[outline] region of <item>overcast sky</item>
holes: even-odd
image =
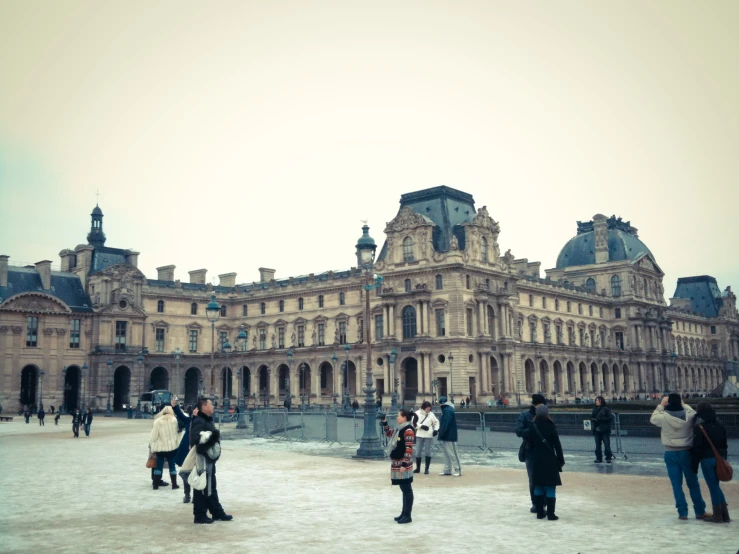
[[[396,215],[400,194],[443,184],[468,192],[501,224],[500,249],[553,268],[560,248],[576,233],[576,222],[600,213],[630,219],[664,271],[666,295],[671,297],[678,276],[709,274],[738,289],[739,74],[737,70],[739,1],[650,1],[402,2],[72,1],[0,0],[0,251],[14,262],[58,261],[58,251],[85,242],[98,188],[108,246],[140,250],[140,269],[156,278],[156,267],[175,263],[177,279],[189,280],[187,271],[207,267],[209,280],[221,273],[238,272],[237,283],[257,280],[259,266],[276,268],[277,278],[354,266],[354,248],[364,218],[380,244],[385,224]]]

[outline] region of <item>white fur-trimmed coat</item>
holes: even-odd
[[[152,452],[167,452],[176,451],[180,443],[179,425],[175,416],[164,415],[155,419],[151,433],[150,440],[150,447]]]

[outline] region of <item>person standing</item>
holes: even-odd
[[[529,482],[530,497],[532,505],[530,512],[537,513],[537,506],[534,500],[534,486],[532,480],[531,460],[530,455],[531,453],[529,445],[529,434],[532,430],[533,423],[536,413],[536,407],[540,405],[545,405],[546,401],[544,396],[540,394],[533,394],[530,408],[520,413],[516,425],[516,435],[523,439],[519,453],[519,459],[523,458],[527,471]]]
[[[390,442],[392,449],[389,455],[391,459],[391,484],[399,486],[402,493],[403,505],[401,515],[393,519],[400,524],[405,524],[413,522],[411,516],[414,499],[412,487],[413,477],[412,467],[413,467],[412,457],[416,434],[414,428],[416,417],[411,410],[402,409],[398,413],[396,419],[398,427],[394,432],[389,426],[385,416],[381,422],[385,436],[391,437]]]
[[[562,485],[559,474],[565,463],[560,441],[556,427],[551,419],[547,406],[542,403],[535,408],[535,417],[528,434],[528,444],[531,462],[531,480],[534,486],[534,502],[536,507],[537,519],[559,520],[555,513],[556,501],[556,487]]]
[[[174,461],[179,444],[179,425],[177,419],[171,406],[167,406],[155,416],[153,427],[151,432],[149,445],[151,452],[156,453],[157,460],[153,478],[152,487],[154,490],[158,490],[162,483],[161,479],[165,460],[167,461],[172,482],[172,489],[178,489],[176,470]]]
[[[684,476],[693,504],[696,519],[702,519],[713,516],[705,512],[706,505],[702,497],[697,476],[692,470],[692,463],[691,450],[693,443],[693,433],[696,412],[689,406],[683,403],[680,394],[672,393],[664,397],[651,416],[650,422],[661,428],[661,440],[665,450],[664,459],[676,503],[679,519],[688,520],[688,506],[682,486]]]
[[[171,401],[172,406],[179,425],[179,429],[184,431],[175,455],[174,464],[181,467],[190,450],[190,430],[193,412],[186,413],[182,411],[181,407],[177,404],[174,396]],[[191,488],[189,484],[188,479],[183,477],[184,494],[183,503],[191,503]],[[173,479],[173,489],[175,482]]]
[[[212,417],[214,406],[210,399],[200,398],[197,405],[198,413],[193,419],[190,434],[190,447],[195,446],[198,455],[203,456],[205,463],[205,470],[208,477],[208,484],[204,490],[194,490],[193,497],[193,506],[194,524],[211,524],[214,520],[228,521],[232,520],[234,516],[226,514],[219,500],[217,486],[216,470],[217,462],[220,456],[220,434],[214,424]],[[215,458],[208,453],[219,453]],[[207,516],[208,509],[211,513],[212,519]]]
[[[429,474],[429,469],[431,461],[431,451],[433,444],[433,438],[438,435],[439,425],[439,421],[431,410],[433,405],[428,401],[424,401],[419,410],[415,413],[417,419],[416,428],[416,468],[412,473],[420,473],[421,461],[425,454],[425,469],[424,474]]]
[[[452,403],[447,401],[447,396],[442,396],[439,400],[441,405],[442,413],[439,429],[438,438],[441,444],[445,459],[445,465],[443,471],[439,474],[443,476],[453,475],[457,477],[461,475],[461,466],[456,447],[456,443],[458,439],[458,434],[455,411]]]
[[[602,463],[603,459],[603,455],[602,446],[605,446],[605,455],[607,463],[611,463],[613,456],[610,445],[610,438],[611,428],[614,418],[611,408],[607,406],[605,398],[599,395],[595,400],[595,406],[592,411],[591,416],[591,426],[595,441],[595,452],[596,458],[594,463]]]
[[[58,426],[59,418],[60,420],[60,412],[57,412],[54,419],[55,425]]]
[[[88,407],[82,419],[82,422],[84,426],[84,430],[86,437],[90,437],[91,426],[93,419],[93,414],[90,407]]]
[[[716,468],[717,461],[714,451],[714,447],[723,459],[727,459],[728,453],[727,434],[725,428],[717,419],[716,412],[709,402],[700,402],[696,408],[696,415],[695,426],[693,431],[692,470],[697,476],[699,464],[703,472],[704,478],[709,489],[713,508],[713,513],[711,517],[704,517],[704,521],[718,523],[727,523],[731,522],[725,497],[720,487],[720,482],[717,475]]]
[[[45,416],[45,412],[42,406],[39,410],[37,416],[39,420],[39,425],[41,426],[45,426],[44,420]]]
[[[81,421],[81,415],[79,409],[75,409],[74,413],[72,415],[72,423],[73,433],[75,438],[79,438],[79,429]]]
[[[27,407],[24,412],[25,422],[27,424],[29,424],[31,415],[31,409]]]

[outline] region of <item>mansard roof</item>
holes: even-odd
[[[708,318],[717,317],[723,304],[722,295],[715,278],[707,275],[700,276],[686,277],[678,278],[677,286],[673,298],[677,298],[690,299],[691,310]]]
[[[8,267],[8,285],[0,288],[0,302],[18,294],[26,292],[42,292],[58,299],[65,304],[74,312],[92,312],[92,303],[89,296],[85,291],[78,276],[72,273],[51,271],[51,290],[43,291],[41,277],[35,267]]]

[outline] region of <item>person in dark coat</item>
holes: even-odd
[[[26,408],[24,412],[25,422],[27,424],[29,424],[31,415],[31,411],[30,408]]]
[[[391,462],[391,484],[399,486],[403,496],[403,507],[400,516],[393,518],[400,524],[412,523],[411,515],[414,499],[412,488],[413,476],[413,450],[416,435],[414,426],[417,421],[412,410],[403,409],[398,412],[396,419],[398,427],[394,432],[389,426],[386,417],[382,419],[381,424],[385,435],[391,437],[390,442],[393,447],[389,455]]]
[[[602,463],[603,457],[602,446],[605,445],[605,455],[607,463],[611,463],[613,456],[610,445],[610,439],[611,427],[614,420],[614,416],[610,407],[608,407],[604,397],[598,396],[595,400],[595,406],[592,411],[591,416],[591,427],[595,441],[595,452],[596,458],[594,463]]]
[[[192,411],[188,414],[184,413],[173,396],[171,403],[181,431],[184,430],[184,434],[178,447],[174,461],[176,466],[182,466],[190,450],[190,432]],[[191,499],[191,488],[187,479],[183,479],[184,491],[183,503],[190,503]],[[196,416],[197,410],[194,411]]]
[[[198,414],[193,419],[190,432],[190,446],[196,448],[198,454],[204,456],[206,460],[206,469],[209,485],[202,491],[194,490],[193,497],[193,506],[194,524],[209,524],[216,520],[227,521],[233,520],[233,516],[226,514],[219,500],[217,488],[216,468],[217,460],[210,459],[207,452],[211,447],[220,442],[220,434],[214,423],[212,418],[215,408],[210,399],[199,399],[197,404]],[[207,516],[208,509],[211,513],[212,519]]]
[[[457,452],[456,445],[458,438],[458,432],[454,405],[447,401],[447,396],[441,396],[439,400],[441,404],[442,414],[440,419],[438,439],[445,457],[445,465],[443,470],[440,475],[445,476],[452,475],[457,476],[461,476],[461,463]]]
[[[79,411],[79,409],[75,409],[74,413],[72,415],[72,426],[75,439],[79,437],[79,429],[82,417]]]
[[[90,407],[88,407],[85,413],[82,418],[82,422],[84,426],[84,430],[86,437],[90,437],[91,426],[93,419],[93,414]]]
[[[41,426],[45,426],[44,420],[45,416],[45,412],[43,408],[44,407],[41,407],[38,412],[37,416],[39,420],[39,425]]]
[[[696,418],[693,433],[693,444],[691,452],[693,472],[697,474],[699,464],[701,468],[710,493],[713,509],[712,517],[705,517],[703,521],[718,523],[727,523],[731,522],[725,497],[721,489],[716,470],[716,459],[713,449],[709,443],[709,439],[722,458],[726,459],[728,455],[727,433],[724,427],[717,419],[716,412],[709,402],[700,402],[696,408]],[[704,431],[708,436],[707,440]]]
[[[534,487],[531,477],[531,471],[530,450],[528,446],[528,441],[529,433],[534,420],[536,407],[545,404],[546,400],[544,396],[540,394],[534,394],[532,397],[532,404],[528,410],[521,412],[517,420],[516,427],[516,435],[523,439],[521,447],[523,450],[523,456],[529,480],[529,487],[532,506],[530,510],[531,513],[536,513],[537,509],[534,500]]]
[[[54,419],[55,425],[58,426],[58,424],[61,414],[62,413],[58,412],[57,413]]]
[[[562,485],[559,474],[565,462],[560,441],[556,427],[550,417],[547,406],[542,404],[536,407],[534,421],[528,434],[528,443],[531,453],[532,481],[534,485],[534,499],[537,510],[537,519],[558,520],[555,514],[556,500],[556,487]]]

